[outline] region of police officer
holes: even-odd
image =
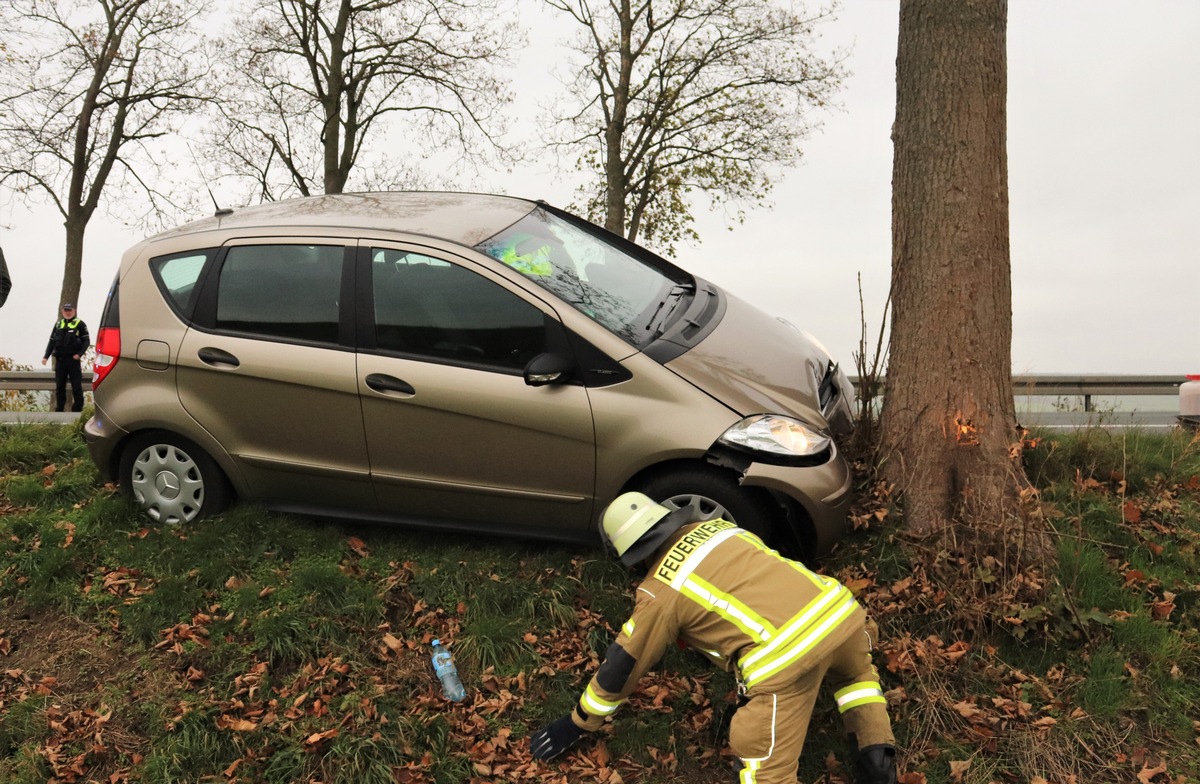
[[[555,720],[531,737],[531,752],[540,759],[552,759],[603,726],[672,642],[678,638],[737,675],[743,702],[731,721],[729,739],[732,751],[740,758],[739,783],[795,784],[799,759],[820,684],[829,678],[844,726],[854,747],[853,773],[856,784],[893,784],[897,781],[895,743],[878,674],[870,659],[877,628],[846,587],[832,578],[819,575],[769,549],[757,536],[721,519],[702,521],[690,506],[671,511],[638,492],[619,495],[602,517],[603,536],[626,567],[648,566],[649,572],[637,590],[635,608],[572,712]]]
[[[66,398],[66,381],[70,379],[72,391],[72,412],[82,412],[83,400],[81,358],[90,345],[90,338],[86,324],[77,316],[73,303],[63,303],[62,308],[62,316],[53,328],[42,362],[44,366],[52,355],[55,360],[56,394],[56,411],[60,412],[64,411]]]

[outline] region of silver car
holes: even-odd
[[[673,507],[689,502],[759,533],[781,550],[803,557],[820,556],[843,534],[852,478],[835,440],[850,431],[852,389],[835,362],[805,333],[628,241],[546,203],[486,194],[395,192],[319,196],[223,212],[145,240],[125,253],[98,327],[94,415],[85,428],[91,455],[103,473],[118,480],[153,520],[177,525],[220,510],[236,496],[278,510],[393,522],[438,529],[598,543],[595,521],[609,499],[635,488]]]

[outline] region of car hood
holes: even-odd
[[[823,348],[802,331],[724,291],[727,302],[725,313],[717,327],[699,343],[665,365],[674,372],[743,416],[759,413],[776,413],[795,416],[819,428],[841,432],[848,424],[842,410],[846,407],[840,400],[830,413],[831,423],[821,412],[818,389],[830,361]],[[839,390],[845,392],[846,385],[839,382]]]

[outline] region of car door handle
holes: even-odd
[[[382,393],[399,393],[407,395],[411,395],[415,394],[415,390],[411,385],[404,381],[393,376],[382,374],[369,374],[365,380],[367,386],[376,391]]]
[[[197,354],[200,360],[210,365],[236,367],[240,365],[238,358],[230,353],[220,349],[211,347],[205,347],[198,350]]]

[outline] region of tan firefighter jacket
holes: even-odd
[[[622,704],[648,669],[660,659],[667,647],[678,639],[704,653],[722,667],[736,674],[747,694],[778,691],[794,681],[812,662],[862,628],[864,614],[848,589],[834,579],[819,575],[769,549],[757,536],[720,519],[685,526],[657,552],[648,575],[637,589],[635,608],[578,703],[572,721],[585,730],[596,730]]]

